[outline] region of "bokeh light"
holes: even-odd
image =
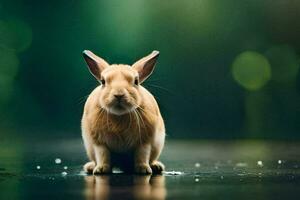
[[[23,52],[30,47],[32,40],[32,31],[30,27],[24,22],[20,20],[16,19],[11,19],[7,20],[0,20],[0,89],[1,87],[0,96],[0,103],[4,103],[8,101],[12,95],[15,77],[17,74],[19,67],[19,59],[17,53]],[[6,104],[0,104],[1,106]]]
[[[32,40],[32,31],[30,27],[23,21],[16,19],[12,19],[4,21],[0,21],[0,43],[2,47],[5,46],[3,47],[11,48],[18,52],[22,52],[28,48],[31,44]]]
[[[7,101],[12,93],[12,90],[14,79],[18,71],[19,61],[19,60],[17,56],[13,50],[2,48],[0,48],[0,89],[1,87],[0,94],[0,103],[3,102]]]
[[[291,47],[286,45],[281,45],[283,46],[275,46],[269,49],[266,53],[266,55],[272,67],[272,80],[274,80],[280,82],[285,82],[294,81],[296,78],[298,73],[299,67],[299,58],[295,51]]]
[[[270,80],[271,76],[271,68],[269,63],[267,59],[262,55],[256,52],[252,51],[247,51],[238,55],[233,62],[232,67],[232,72],[234,80],[243,87],[249,90],[258,90],[260,89]]]
[[[12,45],[13,41],[13,35],[11,31],[8,27],[6,21],[2,20],[0,20],[0,45],[3,47],[10,47]]]

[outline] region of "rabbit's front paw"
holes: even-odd
[[[91,161],[89,162],[88,162],[83,166],[84,172],[88,174],[92,174],[95,167],[95,162]]]
[[[106,174],[111,173],[111,169],[110,165],[106,164],[102,164],[104,165],[96,165],[95,169],[94,167],[93,173],[94,175],[101,174]]]
[[[155,161],[150,164],[152,165],[150,165],[152,170],[154,174],[158,174],[162,173],[162,170],[163,172],[165,168],[164,164],[159,161]]]
[[[150,166],[147,164],[137,164],[135,167],[135,172],[139,174],[152,174],[152,170]]]

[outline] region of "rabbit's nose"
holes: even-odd
[[[124,98],[125,95],[123,94],[117,94],[119,95],[114,95],[115,98],[119,101],[123,98]]]

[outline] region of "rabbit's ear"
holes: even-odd
[[[98,80],[102,79],[101,78],[101,73],[105,68],[109,66],[109,64],[103,59],[99,57],[92,52],[88,50],[84,50],[83,52],[83,56],[88,66],[89,70],[94,77]]]
[[[139,79],[140,83],[141,83],[147,79],[150,76],[154,69],[157,59],[159,56],[159,52],[157,51],[153,51],[152,53],[145,57],[139,60],[132,65],[133,68],[138,71],[139,75]]]

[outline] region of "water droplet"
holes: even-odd
[[[236,167],[247,167],[248,165],[249,164],[242,162],[238,162],[240,163],[236,163]]]
[[[195,182],[199,182],[199,178],[195,178]]]
[[[62,160],[60,158],[56,158],[55,161],[56,164],[61,164]]]
[[[261,167],[263,167],[263,162],[259,160],[258,162],[257,160],[257,165]]]
[[[66,176],[67,175],[67,171],[66,173],[65,171],[61,173],[63,175],[61,176]]]
[[[66,170],[69,168],[66,166],[62,167]]]
[[[176,171],[171,171],[167,172],[168,171],[164,172],[164,174],[169,175],[182,175],[183,173],[184,172]]]
[[[282,164],[282,160],[278,160],[278,164]]]
[[[35,167],[38,169],[38,170],[42,168],[38,165],[38,166]]]
[[[195,163],[195,167],[198,168],[201,166],[200,163]]]
[[[224,177],[222,176],[219,178],[224,179]]]

